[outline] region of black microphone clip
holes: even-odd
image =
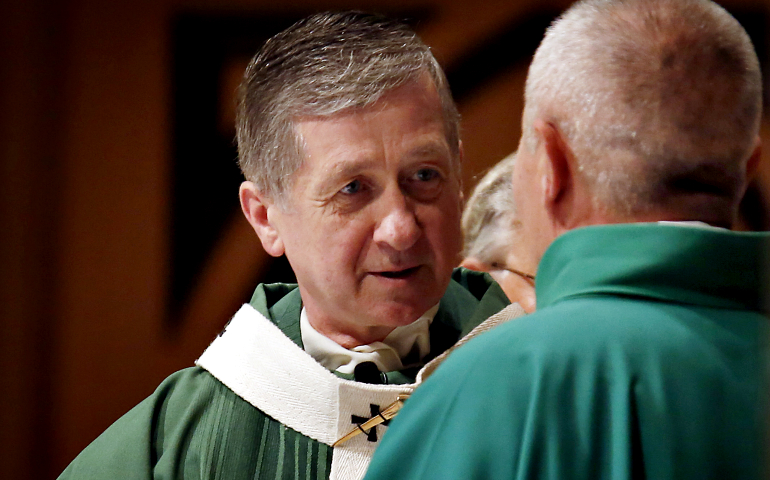
[[[370,361],[357,364],[354,369],[354,381],[371,384],[387,384],[388,380],[386,374],[380,371],[375,363]]]

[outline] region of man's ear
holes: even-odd
[[[246,218],[253,228],[261,241],[263,247],[268,254],[275,257],[281,256],[285,251],[283,242],[280,237],[280,234],[272,220],[273,215],[273,211],[277,211],[278,207],[270,202],[268,198],[257,190],[253,182],[245,181],[240,186],[239,194],[242,210]]]
[[[543,199],[546,208],[555,224],[562,226],[569,225],[571,219],[566,217],[574,213],[575,180],[572,169],[570,151],[560,131],[552,123],[537,119],[533,126],[540,140],[544,155],[540,159],[540,179],[542,183]]]
[[[491,266],[475,257],[466,257],[460,264],[460,266],[471,270],[482,272],[488,272],[491,270]]]

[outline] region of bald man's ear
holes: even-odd
[[[274,224],[273,217],[278,211],[278,207],[271,203],[267,197],[257,190],[253,182],[245,181],[240,186],[239,194],[242,210],[246,218],[258,236],[266,252],[270,255],[276,257],[280,256],[284,253],[285,249],[278,230]]]
[[[562,217],[573,212],[573,205],[564,203],[574,199],[574,179],[570,162],[571,158],[570,151],[559,130],[551,123],[538,119],[533,124],[536,133],[540,138],[544,154],[540,159],[539,171],[545,206],[555,222],[561,225],[569,225],[570,219]]]

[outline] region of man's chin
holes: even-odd
[[[411,324],[441,300],[447,285],[438,285],[431,268],[422,266],[400,274],[368,274],[364,284],[368,299],[368,307],[364,307],[372,317],[376,317],[379,324],[395,327]]]

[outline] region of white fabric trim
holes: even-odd
[[[446,352],[427,364],[418,374],[417,383],[406,385],[372,385],[341,379],[322,366],[281,332],[279,328],[248,304],[244,304],[235,315],[220,336],[216,338],[196,362],[239,396],[269,416],[290,428],[329,446],[352,429],[351,416],[371,417],[370,405],[375,404],[383,407],[395,402],[399,394],[412,392],[447,356]],[[358,436],[333,449],[331,479],[362,479],[378,442],[369,442],[364,434]],[[501,311],[474,329],[463,341],[504,321],[525,314],[522,308],[515,304]],[[377,426],[379,440],[387,427]]]

